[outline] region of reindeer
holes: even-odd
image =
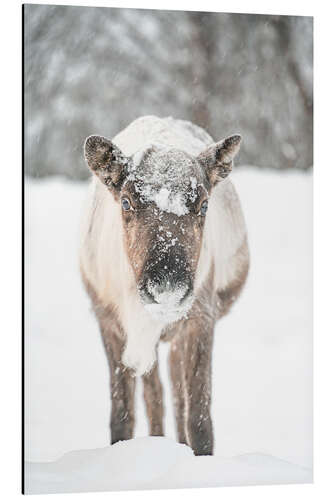
[[[135,423],[134,400],[136,376],[142,376],[145,402],[151,435],[163,435],[163,393],[158,371],[157,347],[160,340],[170,342],[169,363],[179,443],[190,445],[196,455],[213,455],[213,432],[211,414],[211,372],[214,326],[217,320],[226,314],[239,295],[248,275],[249,257],[246,228],[238,196],[228,176],[232,169],[233,159],[240,147],[241,136],[234,135],[216,143],[204,130],[190,122],[168,118],[148,117],[138,118],[111,141],[93,134],[85,142],[85,159],[93,175],[83,221],[80,260],[81,274],[99,324],[110,370],[112,408],[111,413],[111,443],[132,438]]]

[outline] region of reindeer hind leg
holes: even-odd
[[[189,444],[187,436],[186,421],[186,417],[187,405],[185,387],[184,352],[182,339],[175,336],[171,343],[169,358],[169,364],[172,387],[173,398],[178,440],[180,443]]]
[[[158,362],[157,360],[155,364],[149,373],[142,376],[144,392],[144,397],[147,415],[149,422],[150,435],[155,436],[163,436],[164,432],[163,419],[164,415],[163,400],[163,390],[159,375]]]

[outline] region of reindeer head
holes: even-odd
[[[194,282],[201,249],[206,215],[209,208],[209,197],[216,183],[226,177],[232,169],[233,158],[239,150],[241,138],[238,134],[210,146],[196,158],[182,151],[158,145],[152,145],[130,157],[126,157],[115,144],[103,137],[97,136],[88,137],[85,144],[85,157],[89,167],[92,171],[109,190],[119,204],[122,216],[123,234],[125,247],[135,278],[139,295],[147,310],[167,323],[175,321],[186,315],[192,305],[194,296]]]

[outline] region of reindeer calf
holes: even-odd
[[[135,375],[142,376],[151,435],[163,435],[163,394],[158,372],[157,347],[160,339],[171,342],[169,359],[179,442],[189,444],[197,455],[213,454],[213,432],[210,412],[211,398],[211,368],[214,326],[217,320],[226,314],[242,289],[248,273],[249,259],[246,229],[240,203],[228,175],[242,139],[237,134],[215,144],[205,131],[189,122],[168,118],[142,117],[131,124],[111,141],[101,136],[88,136],[85,145],[85,160],[94,175],[83,221],[81,256],[81,273],[99,323],[110,369],[112,406],[111,423],[111,442],[133,438]]]

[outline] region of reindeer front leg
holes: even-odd
[[[181,330],[179,330],[172,339],[170,350],[169,359],[170,373],[172,385],[173,399],[176,424],[177,428],[178,440],[181,443],[190,445],[187,438],[186,419],[186,398],[187,400],[185,389],[185,371],[184,366],[185,362],[184,355],[184,344]]]
[[[212,422],[210,414],[211,394],[211,367],[213,332],[214,324],[200,318],[196,318],[180,323],[172,339],[169,360],[178,437],[180,443],[188,444],[193,450],[196,455],[211,455],[213,451],[213,435]]]
[[[185,352],[185,383],[187,403],[187,409],[186,413],[187,421],[187,431],[189,443],[196,455],[213,455],[213,432],[212,421],[210,412],[211,400],[211,368],[213,336],[213,324],[206,324],[206,318],[200,319],[186,321]]]
[[[111,397],[112,401],[111,416],[111,445],[119,441],[131,439],[133,436],[135,420],[134,408],[135,383],[136,379],[130,369],[125,367],[121,361],[121,357],[125,342],[113,334],[105,339],[103,335],[106,350],[109,363],[111,379]]]

